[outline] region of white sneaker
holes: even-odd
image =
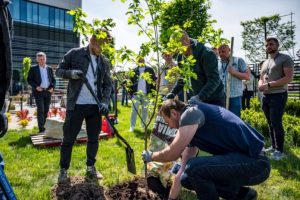
[[[283,153],[279,151],[276,150],[272,153],[271,158],[272,159],[278,161],[283,159],[285,157],[284,153]]]
[[[130,127],[129,132],[133,132],[134,131],[134,127]]]

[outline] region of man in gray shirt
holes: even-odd
[[[267,148],[267,151],[273,151],[272,156],[273,159],[278,160],[282,159],[284,155],[283,153],[284,139],[284,131],[282,123],[282,119],[284,112],[284,108],[286,104],[287,100],[287,84],[291,82],[293,79],[294,63],[290,56],[278,52],[279,45],[279,41],[275,38],[268,38],[265,43],[266,47],[266,50],[269,55],[269,59],[265,61],[262,65],[261,75],[258,84],[259,91],[263,92],[262,104],[262,108],[266,116],[269,127],[269,131],[272,142],[272,146],[269,148]]]

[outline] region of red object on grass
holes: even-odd
[[[109,123],[107,121],[105,117],[103,117],[102,120],[102,128],[101,130],[105,133],[107,133],[109,138],[113,137],[113,130]]]

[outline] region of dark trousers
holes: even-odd
[[[244,111],[247,107],[249,110],[250,106],[250,99],[253,97],[254,93],[253,91],[244,90],[243,92],[242,101],[242,108]]]
[[[260,156],[257,158],[252,158],[246,155],[238,153],[229,153],[231,154],[213,156],[197,157],[188,160],[185,170],[181,177],[181,183],[183,187],[191,190],[195,190],[199,199],[204,200],[216,200],[220,197],[226,199],[235,200],[240,198],[239,195],[244,188],[242,186],[256,185],[263,182],[269,177],[270,171],[270,164],[268,158],[265,156]]]
[[[284,140],[284,135],[285,135],[283,126],[282,119],[284,112],[285,107],[287,100],[287,92],[282,93],[272,94],[267,94],[263,95],[262,102],[262,108],[266,117],[269,127],[269,132],[272,143],[273,148],[277,149],[278,151],[283,152]]]
[[[126,90],[126,89],[123,88],[122,91],[122,98],[121,105],[124,105],[124,101],[127,106],[128,104],[128,94]]]
[[[45,124],[49,109],[51,101],[51,93],[48,91],[44,90],[41,92],[36,92],[34,95],[37,107],[37,115],[38,127],[40,132],[45,130],[44,126]]]
[[[101,116],[97,105],[80,105],[76,104],[74,110],[67,110],[65,122],[63,128],[63,141],[61,147],[60,167],[63,168],[68,169],[70,165],[72,150],[73,145],[80,130],[84,119],[86,123],[87,139],[88,137],[87,148],[87,152],[86,150],[87,155],[86,166],[92,166],[95,164],[99,141],[99,136],[101,128]]]

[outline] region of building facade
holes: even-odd
[[[13,90],[18,80],[23,78],[19,75],[22,69],[22,62],[24,57],[30,57],[32,60],[32,64],[36,63],[35,54],[40,51],[45,52],[47,56],[47,64],[52,66],[55,69],[57,65],[63,57],[64,54],[72,48],[79,46],[79,38],[73,31],[73,23],[72,16],[66,12],[70,10],[82,7],[82,0],[13,0],[9,7],[14,21],[14,31],[12,43],[13,68],[14,72],[13,79]],[[64,81],[57,79],[57,89],[65,89],[65,85]]]

